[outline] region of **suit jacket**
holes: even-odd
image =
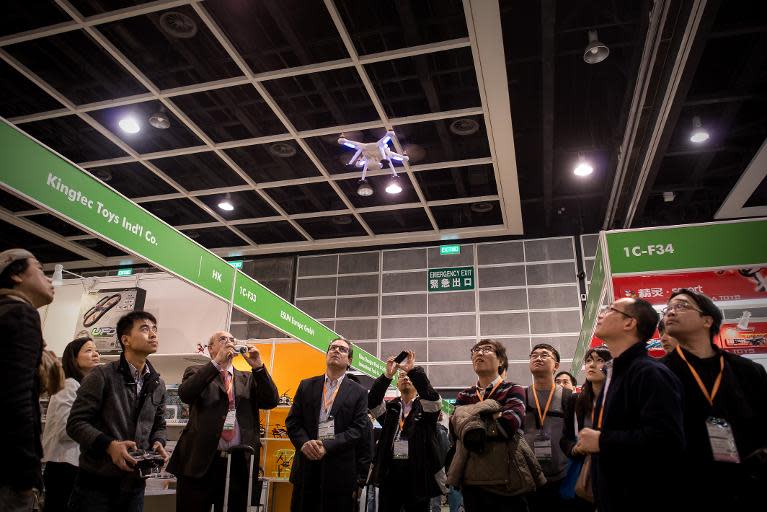
[[[211,362],[201,365],[191,366],[186,369],[178,392],[182,401],[190,405],[190,419],[182,433],[168,465],[168,472],[183,477],[200,478],[204,476],[214,459],[228,409],[228,400],[223,381],[217,368]],[[248,373],[233,369],[233,378],[237,423],[240,430],[241,444],[250,445],[258,452],[260,446],[259,427],[259,409],[272,409],[279,403],[278,391],[264,366]]]
[[[319,486],[321,497],[321,511],[332,511],[345,509],[347,503],[351,506],[351,497],[357,486],[357,466],[358,450],[362,449],[362,439],[366,432],[367,412],[367,392],[361,385],[346,378],[342,380],[338,393],[332,405],[330,414],[334,419],[335,439],[323,441],[327,454],[319,461],[310,461],[300,450],[305,442],[318,439],[318,426],[325,375],[304,379],[299,385],[291,408],[286,420],[287,431],[295,450],[290,480],[294,485],[293,500],[290,510],[317,509],[317,503],[302,505],[300,497],[304,495],[304,486]]]

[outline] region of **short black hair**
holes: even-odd
[[[658,325],[660,317],[658,313],[649,302],[638,298],[627,304],[627,310],[631,317],[637,321],[637,333],[640,341],[645,342],[651,339]]]
[[[709,329],[709,336],[712,344],[715,336],[719,333],[723,319],[723,315],[721,311],[709,297],[704,294],[685,288],[676,291],[670,295],[669,301],[675,297],[682,294],[687,295],[694,301],[696,306],[701,310],[701,315],[711,317],[713,321]]]
[[[486,338],[476,343],[471,349],[472,353],[474,349],[481,346],[486,345],[492,346],[499,361],[498,374],[499,376],[506,370],[508,370],[508,359],[505,346],[500,342],[494,339]]]
[[[566,371],[560,371],[555,375],[555,379],[562,375],[567,375],[570,379],[572,383],[573,386],[577,386],[577,379],[570,373]]]
[[[348,368],[346,369],[351,368],[351,364],[353,357],[353,347],[351,343],[347,340],[343,338],[339,337],[332,340],[329,344],[326,353],[328,353],[330,349],[330,346],[336,341],[342,341],[347,344],[347,345],[349,349],[348,354],[349,362],[350,364],[346,367]]]
[[[12,278],[13,275],[18,275],[24,273],[29,266],[29,258],[25,258],[14,261],[7,266],[0,275],[0,288],[12,289],[19,285]]]
[[[86,342],[92,341],[92,338],[88,336],[84,336],[76,339],[67,344],[62,355],[62,364],[64,372],[66,378],[73,378],[79,382],[82,382],[84,375],[77,363],[77,359],[80,351]]]
[[[552,345],[544,343],[539,343],[532,347],[530,354],[539,349],[543,349],[548,350],[553,354],[555,358],[557,363],[559,363],[561,358],[559,353],[557,349],[552,346]]]
[[[150,313],[145,311],[133,311],[128,313],[119,319],[116,326],[116,330],[117,340],[124,352],[124,347],[121,337],[130,333],[136,320],[149,320],[156,325],[158,320]]]

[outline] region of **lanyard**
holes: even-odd
[[[592,408],[591,417],[592,429],[596,426],[596,430],[601,430],[603,420],[604,406],[604,398],[600,405],[600,411],[598,419],[598,422],[595,426],[594,419],[596,406],[600,399],[596,398]]]
[[[332,394],[329,399],[326,399],[326,384],[323,384],[323,407],[324,411],[329,411],[340,388],[340,383],[341,382],[337,383],[335,391]]]
[[[534,398],[536,405],[538,415],[540,422],[540,428],[542,429],[544,425],[545,419],[551,403],[554,393],[555,393],[556,385],[552,386],[544,411],[541,414],[540,404],[534,384],[532,386],[534,393]]]
[[[710,394],[706,389],[698,373],[688,361],[679,346],[677,346],[676,350],[679,355],[685,362],[703,394],[713,408],[713,403],[719,389],[723,375],[724,361],[723,355],[720,355],[720,370]]]
[[[498,381],[493,387],[487,397],[488,398],[490,398],[496,390],[503,382],[503,380],[499,378]],[[483,395],[479,393],[479,389],[475,390],[477,396],[480,401],[481,402],[485,400],[486,399]]]

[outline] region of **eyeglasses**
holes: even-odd
[[[684,301],[680,301],[670,304],[661,310],[661,315],[665,316],[671,311],[677,312],[689,310],[697,311],[697,312],[702,314],[703,312],[689,303]]]
[[[531,361],[536,359],[545,360],[549,359],[554,357],[550,354],[545,352],[540,352],[542,353],[536,353],[530,354],[529,358]]]
[[[328,349],[328,353],[332,351],[336,351],[342,354],[347,354],[349,351],[348,347],[347,347],[340,345],[330,345]]]
[[[477,347],[474,347],[470,350],[471,354],[475,355],[484,354],[492,354],[496,353],[495,349],[489,346],[481,346]]]
[[[616,312],[629,318],[635,318],[635,317],[610,305],[606,306],[602,306],[599,311],[599,315],[604,315],[611,311]]]

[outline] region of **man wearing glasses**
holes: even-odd
[[[641,299],[623,298],[602,309],[598,317],[595,335],[607,344],[613,360],[605,365],[609,372],[595,408],[599,411],[592,428],[582,428],[575,450],[592,455],[592,471],[596,503],[600,512],[622,511],[675,510],[677,499],[690,495],[672,485],[654,486],[650,492],[647,486],[647,479],[661,468],[669,475],[678,475],[676,468],[685,442],[682,424],[682,393],[680,381],[660,362],[653,359],[647,354],[646,343],[654,334],[659,318],[651,304]]]
[[[285,422],[289,437],[296,450],[290,477],[293,487],[291,512],[323,512],[348,511],[352,509],[357,488],[357,461],[360,450],[364,449],[363,436],[368,435],[367,392],[361,385],[344,376],[353,359],[353,348],[347,340],[338,338],[332,341],[326,354],[326,371],[324,375],[302,380],[296,392],[294,400]]]
[[[223,505],[228,448],[243,444],[253,447],[258,467],[260,442],[259,435],[259,409],[273,409],[279,402],[278,391],[266,369],[257,348],[251,347],[243,356],[252,369],[249,373],[233,368],[235,339],[229,332],[221,331],[213,334],[208,343],[211,362],[186,368],[178,390],[180,399],[190,405],[190,419],[177,444],[167,469],[177,476],[176,510],[208,512],[213,504],[219,511]],[[244,510],[247,497],[249,466],[244,459],[234,457],[232,461],[229,500],[232,510]]]
[[[678,339],[678,344],[663,361],[682,383],[684,391],[684,429],[687,440],[684,470],[678,474],[684,489],[695,489],[685,494],[690,495],[689,508],[704,509],[743,509],[759,497],[767,478],[767,374],[763,366],[743,357],[719,349],[714,343],[714,337],[719,333],[723,317],[722,313],[709,297],[689,289],[682,289],[672,294],[667,306],[663,311],[666,332]],[[705,481],[717,482],[716,486],[700,485]]]

